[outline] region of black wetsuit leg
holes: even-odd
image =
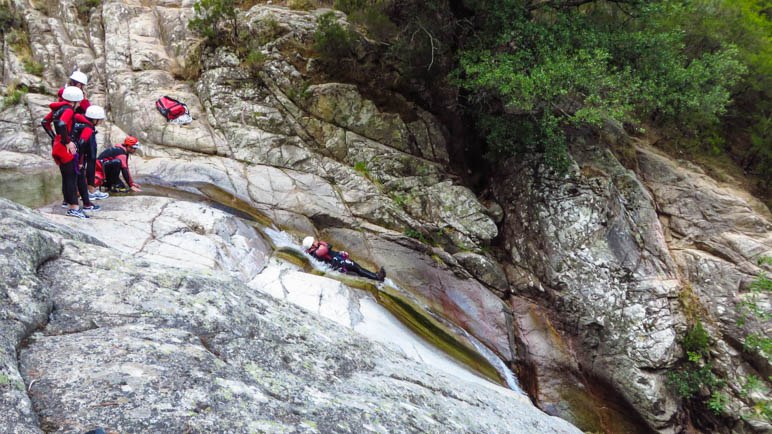
[[[120,181],[119,177],[121,172],[121,165],[120,161],[116,160],[111,160],[109,161],[105,161],[102,163],[103,167],[103,171],[105,175],[105,180],[104,187],[108,189],[114,186],[117,186]]]
[[[62,190],[65,202],[71,205],[78,205],[77,188],[77,178],[75,166],[78,162],[74,159],[67,163],[59,165],[60,172],[62,176]]]
[[[96,169],[97,147],[97,142],[93,133],[89,141],[89,151],[86,158],[86,181],[89,186],[95,186],[95,173]]]
[[[343,264],[345,267],[346,271],[350,271],[355,273],[359,275],[373,280],[380,281],[380,280],[377,274],[369,271],[365,269],[355,262],[350,260],[344,260]]]
[[[84,206],[88,206],[92,205],[89,199],[89,195],[88,188],[86,180],[86,172],[82,167],[80,171],[77,175],[77,189],[82,201]]]

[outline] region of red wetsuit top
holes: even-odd
[[[95,134],[95,129],[93,123],[86,118],[83,114],[76,113],[74,117],[74,124],[84,124],[85,126],[81,129],[78,137],[70,137],[76,144],[79,150],[80,162],[81,163],[87,158],[90,153],[90,147],[82,147],[90,144],[90,141]],[[96,144],[94,144],[93,152],[95,152]],[[75,130],[81,127],[73,127]],[[90,158],[96,158],[95,154]]]
[[[330,247],[329,243],[322,241],[318,241],[313,244],[306,252],[321,260],[325,262],[331,262],[335,253]]]
[[[44,118],[44,122],[50,127],[55,112],[64,107],[55,126],[56,134],[53,141],[52,156],[57,165],[66,164],[73,160],[74,156],[67,150],[66,146],[70,141],[69,135],[73,125],[75,113],[69,102],[56,102],[50,104],[51,112]]]

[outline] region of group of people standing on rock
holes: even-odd
[[[89,78],[82,72],[76,69],[70,77],[67,84],[58,91],[58,100],[49,105],[50,111],[43,119],[40,124],[52,140],[52,156],[61,173],[63,202],[62,207],[67,209],[66,215],[78,218],[90,218],[88,213],[102,209],[92,201],[109,198],[109,193],[100,190],[104,189],[111,191],[141,191],[139,184],[134,182],[129,171],[128,158],[141,146],[135,137],[127,136],[122,143],[109,148],[97,155],[96,128],[100,121],[107,117],[103,106],[91,104],[86,97],[85,88]],[[120,179],[120,173],[124,177],[126,185]]]
[[[114,145],[97,155],[96,128],[106,117],[104,107],[90,104],[84,92],[89,78],[82,72],[76,69],[69,78],[67,85],[58,90],[58,101],[50,103],[50,112],[41,120],[41,125],[52,140],[52,157],[60,169],[62,180],[63,208],[67,208],[66,215],[78,218],[89,218],[88,212],[98,211],[102,208],[93,202],[108,198],[110,193],[102,192],[103,188],[109,191],[141,191],[140,187],[131,177],[128,160],[141,146],[134,136],[127,136],[122,143]],[[314,258],[329,265],[334,269],[343,273],[351,272],[376,281],[383,281],[386,275],[382,266],[378,272],[369,271],[350,259],[347,252],[333,250],[330,244],[308,236],[302,242],[304,250]],[[122,173],[128,188],[120,179]]]

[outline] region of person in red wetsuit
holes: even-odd
[[[75,108],[76,113],[80,114],[84,114],[90,105],[89,101],[86,97],[86,93],[85,88],[88,83],[88,79],[87,75],[79,70],[75,70],[69,78],[68,83],[65,87],[60,88],[58,92],[59,101],[63,101],[62,97],[63,91],[66,86],[74,86],[79,88],[84,94],[84,98],[80,102]]]
[[[71,134],[71,138],[76,145],[77,152],[79,157],[76,170],[77,176],[77,187],[83,202],[82,210],[89,211],[98,211],[101,207],[90,202],[94,196],[90,193],[88,187],[95,184],[96,158],[96,151],[97,147],[96,140],[96,126],[99,122],[106,117],[104,109],[100,106],[94,105],[90,105],[84,114],[75,114],[73,127]]]
[[[62,190],[64,201],[68,209],[66,215],[80,218],[89,218],[79,207],[77,188],[77,148],[70,138],[75,116],[74,105],[80,102],[83,98],[83,93],[78,87],[70,86],[65,88],[62,95],[63,101],[50,104],[51,113],[49,115],[55,131],[53,138],[52,156],[59,168],[62,176]]]
[[[314,237],[309,236],[304,238],[302,244],[305,251],[317,259],[328,264],[334,269],[343,273],[352,272],[367,278],[378,281],[384,281],[386,273],[382,266],[377,274],[363,268],[358,264],[349,258],[348,252],[342,251],[335,251],[329,243],[319,240],[314,239]]]
[[[136,137],[131,136],[127,136],[123,142],[105,150],[99,154],[98,159],[104,173],[104,180],[103,187],[113,191],[119,191],[125,189],[127,184],[131,191],[139,192],[142,191],[139,184],[133,181],[129,168],[129,156],[135,153],[141,146]],[[126,184],[123,183],[120,178],[122,174]]]

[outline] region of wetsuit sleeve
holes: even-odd
[[[121,162],[121,172],[126,182],[130,187],[135,185],[130,173],[128,163],[128,159],[127,155],[123,154],[116,157]]]
[[[87,127],[82,130],[80,137],[76,140],[76,144],[78,151],[81,155],[90,156],[91,142],[92,138],[94,137],[93,133],[93,129]]]
[[[53,130],[51,126],[51,124],[53,120],[53,116],[54,112],[52,111],[45,116],[41,122],[41,125],[43,129],[44,129],[51,139],[53,139],[56,135]]]

